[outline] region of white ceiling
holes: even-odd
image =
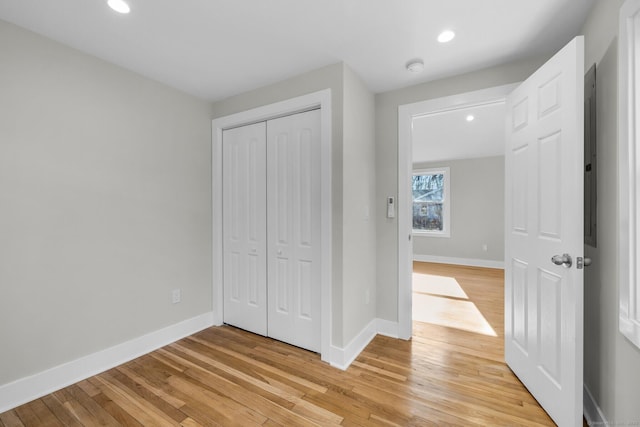
[[[415,164],[448,160],[486,157],[504,155],[506,110],[504,102],[493,103],[422,116],[414,119],[412,132],[413,136],[413,163]],[[465,120],[468,115],[474,115],[474,121]]]
[[[507,62],[518,58],[555,52],[576,34],[595,0],[172,0],[129,0],[132,11],[129,15],[119,15],[109,9],[104,0],[0,0],[0,19],[11,22],[204,99],[214,101],[330,64],[343,61],[361,76],[371,90],[377,93]],[[405,69],[406,61],[418,57],[424,59],[425,72],[411,75]],[[454,29],[458,35],[451,43],[443,45],[436,42],[437,33],[446,28]]]

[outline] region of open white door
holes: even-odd
[[[582,426],[583,354],[583,142],[584,38],[578,36],[508,96],[507,101],[505,296],[505,356],[507,363],[551,417],[560,426]]]

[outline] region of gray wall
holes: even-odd
[[[0,21],[0,245],[0,385],[5,384],[206,312],[211,311],[210,107],[207,103],[4,22]],[[171,305],[170,290],[182,288],[182,303]]]
[[[374,96],[352,70],[345,66],[344,78],[344,120],[343,167],[343,219],[343,302],[344,306],[343,345],[347,345],[376,315],[375,293],[376,235],[376,217],[378,213],[374,208],[376,175],[375,158],[374,120],[375,116]]]
[[[397,197],[398,179],[397,158],[398,144],[398,106],[421,101],[523,81],[548,58],[534,58],[491,68],[376,95],[375,137],[376,141],[376,206],[378,210],[385,209],[387,196]],[[398,272],[397,254],[398,236],[397,220],[379,214],[377,224],[377,314],[379,318],[397,322]]]
[[[451,225],[449,238],[439,237],[431,237],[414,234],[413,241],[414,260],[424,256],[432,256],[504,262],[504,156],[492,157],[414,164],[414,169],[423,169],[450,166]],[[482,245],[487,244],[487,252],[483,251]]]
[[[623,1],[619,0],[597,1],[583,28],[586,41],[585,65],[588,69],[593,63],[597,63],[597,132],[598,180],[597,184],[598,248],[585,247],[586,256],[593,258],[593,265],[585,270],[585,291],[584,382],[609,422],[618,425],[627,425],[640,422],[640,408],[638,397],[640,393],[640,350],[627,340],[618,330],[619,253],[618,248],[619,213],[618,208],[618,159],[617,131],[618,119],[617,96],[618,74],[617,59],[618,10]]]
[[[370,233],[363,238],[375,249],[375,215],[368,222],[364,218],[364,205],[373,199],[373,189],[365,189],[351,178],[369,177],[374,182],[373,104],[374,97],[351,70],[341,63],[328,66],[296,77],[214,103],[212,117],[217,118],[302,95],[329,88],[332,92],[332,198],[333,208],[332,223],[333,229],[332,282],[332,344],[339,347],[346,345],[364,325],[373,318],[376,306],[363,307],[363,294],[373,281],[366,274],[359,276],[354,273],[371,268],[375,263],[375,253],[370,249],[362,251],[362,233]]]

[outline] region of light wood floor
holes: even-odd
[[[346,372],[335,369],[320,361],[318,355],[230,327],[211,328],[123,365],[0,415],[0,426],[161,425],[202,426],[230,425],[299,426],[313,425],[376,426],[422,426],[439,425],[482,426],[553,425],[553,423],[503,362],[502,271],[416,263],[415,272],[453,277],[497,334],[493,336],[445,326],[414,321],[414,337],[410,342],[377,336]]]

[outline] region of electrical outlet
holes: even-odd
[[[171,294],[172,303],[175,304],[180,303],[181,301],[181,290],[179,289],[174,289]]]
[[[488,251],[488,246],[486,243],[482,245],[482,250],[486,252]]]

